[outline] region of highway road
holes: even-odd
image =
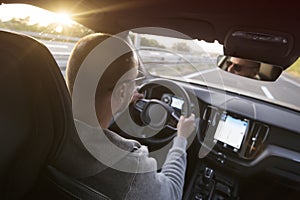
[[[74,42],[63,42],[44,40],[39,40],[43,43],[44,43],[53,55],[64,76],[65,76],[65,71],[67,64],[68,59],[75,44]]]
[[[277,81],[273,82],[268,82],[253,80],[246,78],[237,76],[223,71],[218,68],[210,68],[205,70],[204,70],[187,75],[185,78],[189,78],[193,80],[200,80],[204,81],[208,83],[213,83],[218,85],[222,88],[226,88],[231,87],[236,89],[237,87],[241,92],[242,90],[241,94],[249,94],[247,93],[255,94],[256,98],[261,98],[271,102],[278,103],[282,104],[283,103],[290,107],[296,106],[299,111],[300,109],[300,80],[295,78],[284,72]]]

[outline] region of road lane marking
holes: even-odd
[[[188,78],[186,79],[191,78],[201,75],[202,75],[206,73],[207,73],[218,70],[218,68],[212,68],[214,69],[209,69],[201,71],[191,74],[185,76],[182,78]]]
[[[50,52],[54,55],[61,55],[70,56],[71,54],[71,52]]]
[[[274,100],[274,97],[273,96],[267,88],[268,87],[262,86],[261,87],[261,88],[267,98]]]
[[[286,77],[282,76],[281,79],[283,79],[283,80],[292,84],[298,87],[300,87],[300,83],[297,83],[297,82],[290,79]]]

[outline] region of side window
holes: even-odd
[[[61,70],[64,76],[65,75],[66,65],[72,49],[77,41],[82,37],[91,33],[93,33],[93,31],[83,26],[76,22],[71,19],[71,15],[63,12],[57,13],[51,12],[34,6],[23,4],[0,4],[0,30],[7,30],[22,33],[33,37],[45,44],[53,55]]]
[[[295,78],[299,80],[300,80],[300,56],[286,71],[286,73]]]

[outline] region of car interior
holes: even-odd
[[[134,139],[149,147],[150,155],[157,159],[158,167],[165,162],[155,153],[169,144],[177,133],[176,125],[181,115],[188,116],[193,112],[196,117],[196,128],[194,136],[188,139],[187,158],[187,166],[182,199],[298,199],[300,194],[300,61],[300,30],[298,26],[300,6],[295,2],[282,3],[266,0],[244,2],[232,0],[223,2],[202,0],[197,1],[137,0],[104,1],[96,0],[48,0],[2,0],[0,8],[5,5],[23,4],[35,6],[55,13],[65,9],[77,23],[89,29],[85,34],[96,32],[122,35],[131,44],[135,46],[139,56],[138,91],[146,97],[130,105],[127,111],[121,114],[111,122],[110,129],[128,139]],[[89,153],[77,133],[73,117],[71,98],[65,82],[65,69],[68,57],[76,42],[73,35],[68,42],[63,42],[63,34],[49,41],[28,31],[22,31],[3,25],[8,21],[0,14],[1,100],[1,130],[0,199],[113,199],[103,191],[98,191],[74,177],[85,177],[99,161]],[[244,65],[234,62],[233,57],[259,67],[253,77],[243,75]],[[222,51],[222,56],[210,51],[208,46],[194,47],[181,45],[186,44],[218,43]],[[67,52],[62,52],[52,48],[54,44]],[[167,44],[172,41],[182,46],[173,44],[171,51]],[[128,117],[132,119],[134,125],[127,122]],[[129,134],[133,130],[137,131],[136,135]],[[54,37],[53,31],[47,37]],[[145,42],[152,44],[146,47]],[[201,68],[197,65],[202,62]]]

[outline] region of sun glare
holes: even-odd
[[[64,12],[60,12],[62,13],[57,13],[56,15],[58,23],[64,24],[65,25],[69,25],[73,23],[73,21],[71,19],[70,15]]]
[[[1,5],[0,6],[0,20],[4,21],[8,21],[12,19],[13,18],[19,18],[24,19],[28,17],[29,17],[29,23],[32,24],[38,24],[42,26],[47,26],[52,23],[54,23],[62,25],[70,25],[74,23],[71,18],[70,15],[65,12],[56,13],[52,12],[36,7],[30,5],[22,4],[3,4]]]

